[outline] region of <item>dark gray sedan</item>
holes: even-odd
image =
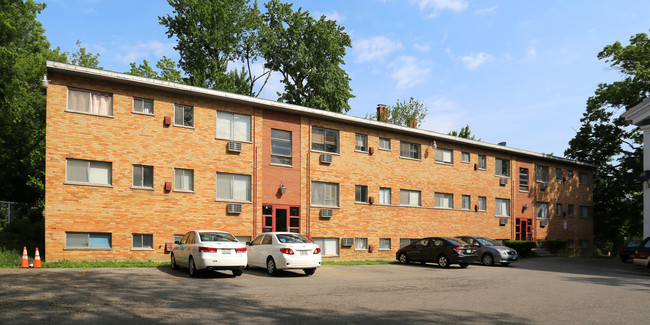
[[[456,237],[476,247],[479,259],[483,264],[489,266],[497,263],[501,263],[501,265],[508,265],[518,259],[518,255],[516,250],[506,246],[495,240],[490,238],[477,236],[458,236]]]

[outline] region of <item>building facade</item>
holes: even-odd
[[[245,240],[265,231],[295,231],[309,236],[322,247],[325,257],[349,259],[388,258],[411,240],[427,236],[481,235],[498,239],[541,240],[567,240],[566,254],[590,253],[593,240],[592,200],[592,165],[518,149],[423,130],[218,91],[48,61],[49,84],[47,94],[45,236],[47,260],[167,260],[171,242],[190,229],[224,229]]]

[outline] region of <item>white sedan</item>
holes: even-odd
[[[171,265],[172,269],[178,269],[180,266],[188,269],[190,276],[196,276],[199,271],[206,270],[231,270],[234,276],[240,276],[243,272],[248,260],[247,255],[247,249],[245,245],[237,240],[235,236],[225,231],[207,230],[193,230],[184,235],[182,239],[176,242],[171,254]]]
[[[250,242],[246,243],[248,247],[248,267],[264,267],[270,275],[276,275],[280,270],[289,269],[302,269],[308,275],[312,275],[321,264],[321,249],[310,240],[300,234],[288,232],[270,232],[260,234]]]

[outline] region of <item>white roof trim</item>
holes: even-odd
[[[309,108],[301,106],[236,94],[222,91],[158,80],[109,71],[78,66],[52,61],[47,61],[48,70],[70,74],[73,74],[125,83],[177,92],[193,94],[225,101],[238,103],[262,108],[281,111],[313,117],[331,120],[368,127],[389,130],[395,132],[426,138],[430,140],[442,140],[453,143],[464,144],[496,151],[506,154],[520,155],[528,157],[548,160],[594,168],[594,165],[560,157],[479,141],[462,138],[436,132],[402,126],[328,111]]]
[[[650,123],[650,98],[649,98],[632,107],[625,112],[621,115],[628,123],[640,126]]]

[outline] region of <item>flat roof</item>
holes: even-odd
[[[508,154],[552,161],[557,163],[577,165],[588,168],[595,168],[594,165],[566,158],[480,141],[463,138],[421,129],[402,126],[389,123],[322,110],[270,100],[199,87],[137,76],[105,70],[84,67],[47,60],[48,71],[80,76],[149,88],[199,96],[266,109],[290,113],[349,124],[395,132],[427,139],[431,141],[439,140],[452,143],[466,145],[501,152]]]

